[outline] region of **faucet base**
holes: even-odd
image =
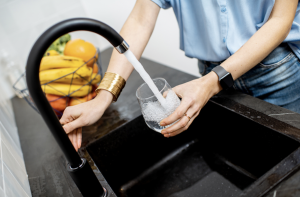
[[[107,189],[103,187],[104,192],[102,197],[107,197],[108,195]]]
[[[105,197],[107,193],[106,189],[102,187],[96,176],[87,162],[85,158],[81,158],[82,162],[81,166],[75,167],[71,167],[69,163],[67,166],[67,170],[69,174],[73,180],[84,197]]]

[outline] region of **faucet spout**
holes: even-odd
[[[26,69],[26,79],[29,92],[37,108],[61,149],[65,156],[69,164],[68,171],[81,192],[85,196],[95,196],[99,197],[105,195],[104,190],[98,186],[101,186],[92,170],[86,162],[82,159],[79,156],[61,125],[57,117],[41,89],[39,77],[40,63],[47,48],[59,37],[67,33],[80,30],[90,31],[98,34],[107,39],[115,48],[119,53],[123,53],[128,50],[129,46],[125,41],[114,29],[102,22],[93,19],[85,18],[75,18],[73,19],[69,19],[56,24],[48,29],[40,36],[31,49],[27,62]]]

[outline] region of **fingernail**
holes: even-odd
[[[165,126],[165,122],[162,122],[161,120],[160,124],[161,126]]]

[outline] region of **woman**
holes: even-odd
[[[162,134],[166,137],[176,136],[187,129],[200,112],[202,108],[212,96],[221,91],[223,87],[230,87],[234,81],[233,88],[237,89],[253,96],[263,99],[268,102],[285,107],[300,114],[300,16],[299,12],[300,6],[298,0],[245,0],[241,1],[229,0],[191,0],[187,1],[175,0],[137,0],[135,5],[120,33],[129,44],[131,50],[139,60],[153,31],[160,8],[165,8],[173,7],[180,29],[180,46],[187,56],[199,59],[199,68],[203,77],[172,88],[182,99],[181,104],[173,114],[161,121],[162,126],[170,124],[180,119],[176,124],[163,130]],[[111,103],[118,96],[104,89],[99,90],[97,97],[89,102],[67,108],[60,121],[77,151],[81,145],[82,127],[93,124],[100,118]],[[127,80],[133,69],[132,65],[121,55],[114,51],[111,58],[107,72],[119,77],[120,82]],[[232,74],[227,76],[229,84],[221,80],[220,70],[228,74]],[[211,69],[219,65],[219,71]]]

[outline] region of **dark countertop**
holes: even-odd
[[[12,100],[22,148],[29,180],[33,197],[59,196],[68,197],[77,197],[82,196],[65,170],[65,160],[59,148],[50,132],[39,114],[35,111],[23,100],[15,97]],[[83,142],[79,154],[85,157],[89,162],[102,185],[108,189],[110,197],[115,195],[107,184],[103,177],[89,156],[85,148],[86,146],[105,135],[114,129],[142,114],[135,96],[135,92],[138,86],[143,82],[139,75],[134,71],[130,77],[118,101],[110,106],[103,116],[98,122],[91,126],[84,128],[83,133]],[[252,119],[262,125],[266,121],[272,121],[271,126],[287,135],[300,140],[300,114],[295,113],[288,110],[265,102],[247,95],[233,91],[220,93],[211,100],[242,115]],[[141,58],[141,62],[152,78],[160,77],[164,77],[169,83],[173,87],[179,84],[195,79],[196,77],[181,72],[146,59]],[[300,196],[300,170],[290,175],[278,185],[265,195],[267,197]],[[110,57],[112,49],[107,49],[101,53],[102,63],[105,71],[106,70]],[[256,116],[256,112],[260,112],[266,115],[267,119]],[[284,133],[287,127],[290,132]]]

